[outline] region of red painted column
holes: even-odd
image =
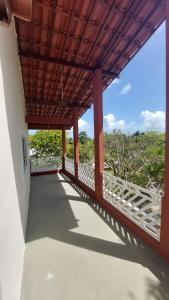
[[[93,84],[93,89],[94,109],[94,136],[95,156],[95,191],[98,201],[102,201],[103,197],[103,180],[104,160],[104,152],[103,131],[103,114],[102,93],[102,71],[101,69],[97,69],[94,73]]]
[[[79,155],[79,150],[78,135],[78,119],[76,116],[75,119],[73,127],[74,144],[74,166],[75,174],[75,178],[78,179],[78,171]]]
[[[169,260],[169,1],[166,1],[166,138],[165,159],[165,167],[164,188],[164,196],[162,202],[161,223],[161,231],[160,246],[162,253],[163,254],[165,258]]]
[[[66,136],[64,128],[62,131],[62,169],[65,170],[65,164],[66,150]]]

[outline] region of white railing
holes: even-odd
[[[161,195],[126,181],[122,179],[106,173],[104,173],[103,182],[103,186],[104,198],[107,202],[113,206],[121,212],[127,217],[139,226],[145,231],[157,240],[161,239],[160,238],[161,214]],[[39,158],[31,158],[31,172],[40,172],[45,171],[58,170],[62,168],[62,161],[61,157],[41,157]],[[84,163],[79,163],[78,168],[78,179],[89,187],[94,190],[95,188],[95,175],[94,168]],[[65,159],[65,170],[66,170],[73,175],[75,175],[74,168],[74,160],[67,157]]]
[[[74,166],[74,160],[67,157],[65,159],[65,170],[72,174],[73,175],[75,175]]]
[[[47,171],[60,170],[62,167],[62,162],[61,157],[39,157],[37,158],[31,158],[31,171],[32,173],[37,172],[43,172]]]
[[[95,188],[95,179],[94,181],[95,175],[94,168],[90,166],[87,164],[83,163],[79,163],[78,168],[78,179],[88,186],[92,189],[94,190]]]
[[[108,202],[115,207],[130,219],[153,237],[158,240],[160,239],[161,212],[161,198],[160,194],[155,193],[131,183],[111,175],[104,173],[104,181],[103,185],[104,193],[104,199]]]

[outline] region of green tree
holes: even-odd
[[[83,131],[79,133],[79,146],[80,162],[82,163],[86,162],[90,162],[92,161],[94,157],[94,153],[93,140],[89,137],[85,131]],[[70,136],[68,139],[67,137],[66,152],[67,157],[72,158],[73,158],[74,154],[74,145],[73,140]]]
[[[92,139],[88,139],[84,144],[82,143],[80,143],[80,162],[84,163],[85,162],[91,162],[94,158],[94,150],[93,141]]]
[[[83,131],[79,133],[79,142],[80,144],[84,144],[89,140],[91,139],[88,137],[86,132],[84,131]]]
[[[72,139],[67,139],[66,148],[66,156],[73,159],[74,155],[74,144]]]
[[[148,188],[150,187],[153,188],[162,189],[163,184],[164,168],[164,151],[165,139],[164,134],[156,132],[149,132],[143,133],[137,132],[132,135],[126,135],[119,131],[115,130],[111,133],[105,133],[105,160],[113,174],[126,180]]]
[[[57,156],[61,155],[62,148],[61,147],[62,140],[61,131],[53,130],[38,130],[35,134],[29,137],[30,144],[30,148],[34,150],[35,154],[35,156],[39,157],[42,156]]]
[[[83,131],[79,133],[79,137],[80,153],[80,162],[85,163],[83,162],[87,163],[85,162],[90,162],[92,161],[94,157],[94,153],[93,140],[89,137],[88,136],[86,132],[84,131]]]

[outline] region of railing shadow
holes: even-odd
[[[169,264],[162,259],[156,252],[151,249],[143,242],[130,231],[127,227],[122,224],[114,217],[110,214],[98,204],[95,200],[90,198],[84,191],[82,191],[80,187],[73,182],[64,174],[62,175],[71,185],[82,198],[84,198],[89,205],[97,214],[111,229],[121,240],[125,243],[126,251],[130,248],[133,255],[133,260],[147,268],[158,278],[159,282],[157,284],[149,278],[146,278],[147,290],[148,299],[152,297],[157,300],[169,300]],[[128,295],[132,300],[137,299],[137,297],[131,293]],[[127,254],[123,254],[125,259],[126,255]]]
[[[64,174],[60,175],[51,175],[38,177],[34,177],[32,184],[32,192],[28,219],[27,242],[29,242],[46,237],[49,237],[55,240],[106,255],[139,264],[150,270],[159,281],[151,281],[150,278],[146,278],[147,294],[150,299],[163,300],[169,300],[169,288],[168,284],[169,280],[169,266],[157,254],[137,238],[124,226],[92,199]],[[91,208],[111,229],[119,238],[123,243],[115,241],[115,242],[77,232],[71,230],[78,227],[79,225],[71,206],[71,200],[80,202],[84,202],[90,206]],[[135,295],[129,292],[128,298],[137,299]]]

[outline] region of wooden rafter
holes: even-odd
[[[37,100],[33,101],[26,101],[26,105],[31,106],[36,106],[36,105],[53,107],[54,106],[56,108],[65,108],[65,107],[69,109],[74,108],[83,108],[87,109],[90,108],[90,105],[84,105],[77,102],[77,105],[76,103],[72,103],[73,102],[75,101],[69,101],[72,102],[69,104],[65,103],[68,102],[66,100],[64,104],[60,103],[63,101],[60,99],[59,100],[53,101],[45,101],[41,100],[43,101],[38,100],[37,102]]]
[[[53,58],[49,56],[43,56],[39,54],[38,55],[33,53],[21,51],[20,50],[19,55],[20,57],[33,59],[35,60],[42,61],[48,63],[59,64],[57,65],[67,66],[72,68],[79,69],[85,71],[92,72],[96,71],[94,70],[96,69],[89,66],[87,66],[80,64],[72,62],[57,58]],[[114,72],[103,70],[102,71],[103,75],[105,75],[113,78],[118,77],[118,74]]]
[[[28,125],[28,129],[41,130],[67,130],[71,129],[72,126],[64,125],[47,124],[39,124],[29,123]]]
[[[26,115],[25,120],[27,123],[38,124],[45,124],[49,125],[47,124],[60,125],[65,125],[72,126],[74,121],[74,120],[62,117],[45,117],[31,116],[27,116]]]

